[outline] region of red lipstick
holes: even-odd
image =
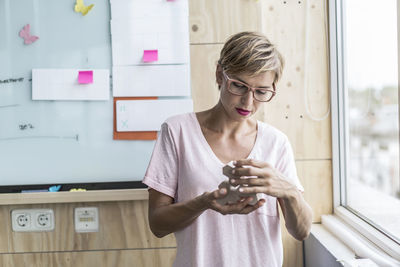
[[[245,116],[249,115],[251,112],[243,109],[237,108],[236,109],[237,111],[240,115]]]

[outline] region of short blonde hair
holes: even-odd
[[[284,65],[284,60],[281,54],[271,42],[263,34],[255,32],[241,32],[229,37],[220,53],[220,58],[217,63],[229,74],[238,74],[245,73],[254,76],[264,72],[271,71],[275,73],[274,83],[276,84],[281,77]]]

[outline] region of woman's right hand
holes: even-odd
[[[217,199],[225,197],[227,193],[226,187],[210,192],[206,192],[193,199],[187,201],[174,203],[174,198],[170,196],[150,188],[149,191],[149,210],[148,214],[150,227],[153,233],[158,237],[162,237],[169,234],[183,229],[189,225],[207,209],[212,209],[224,215],[227,214],[247,214],[262,206],[266,202],[263,199],[259,200],[254,206],[248,205],[252,199],[246,198],[242,198],[238,203],[221,205],[217,203]]]
[[[226,188],[222,188],[211,192],[206,192],[202,194],[201,199],[207,208],[214,210],[224,215],[229,214],[248,214],[254,211],[259,208],[265,203],[265,199],[260,199],[257,203],[253,205],[248,205],[252,201],[252,197],[246,197],[242,199],[236,203],[232,204],[228,204],[222,205],[217,202],[217,200],[225,197],[227,193]]]

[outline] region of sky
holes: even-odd
[[[383,87],[392,85],[397,86],[398,74],[397,22],[397,13],[396,0],[349,0],[344,1],[346,10],[346,35],[345,42],[347,57],[347,66],[348,84],[351,89],[362,89],[371,86],[378,89]]]

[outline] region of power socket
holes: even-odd
[[[30,228],[31,230],[31,225],[32,221],[31,214],[21,210],[18,212],[16,212],[12,214],[12,223],[13,231],[29,231]]]
[[[52,209],[21,209],[19,210],[12,210],[11,215],[12,224],[12,228],[14,232],[31,232],[54,231],[54,213]]]
[[[54,226],[53,220],[54,222],[54,215],[51,209],[51,212],[45,211],[38,212],[36,213],[34,218],[35,222],[35,227],[36,225],[37,229],[49,230],[55,227]]]

